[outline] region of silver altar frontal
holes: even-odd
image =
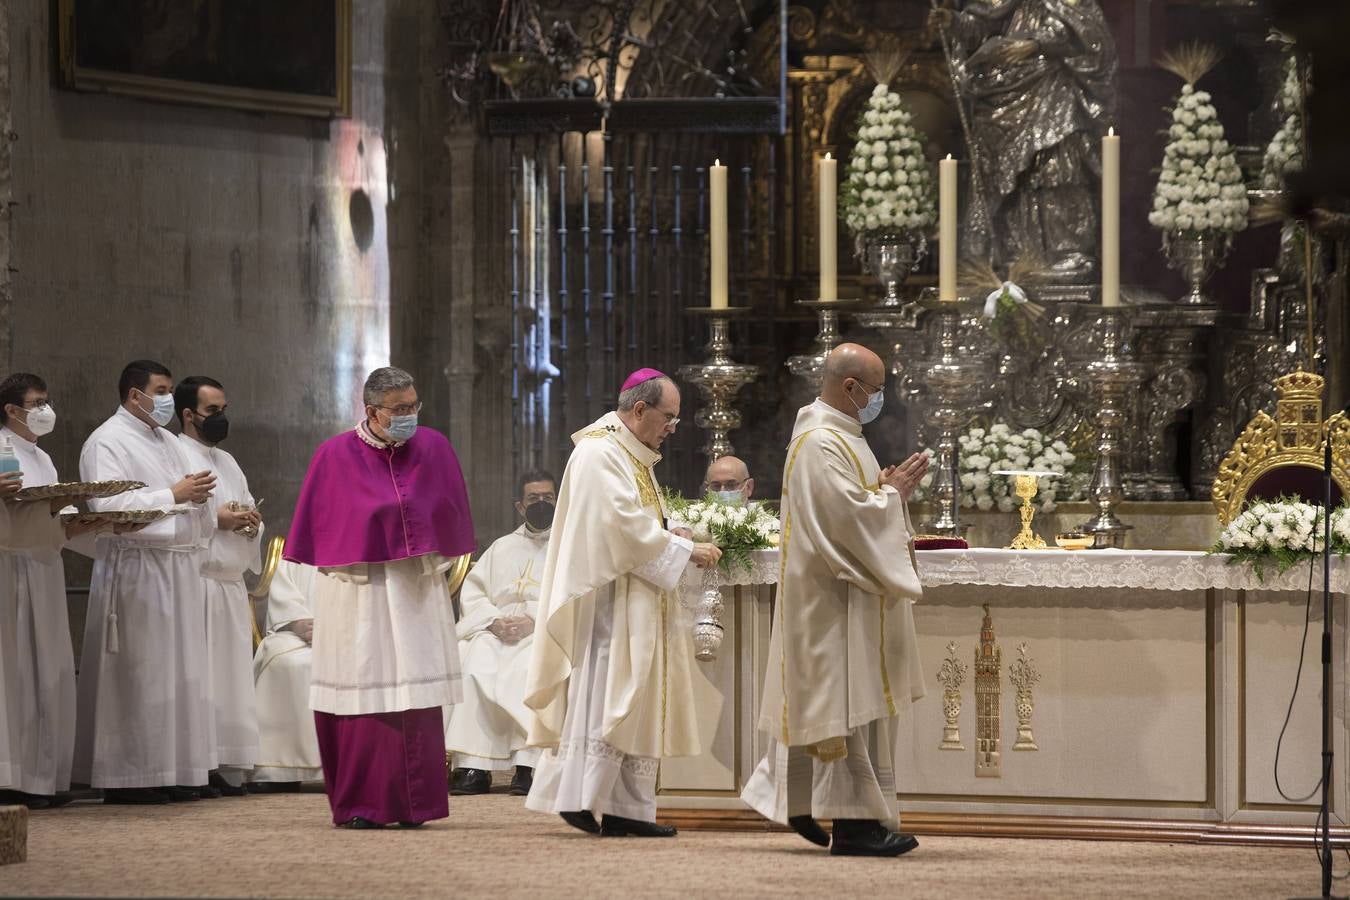
[[[928,696],[900,711],[897,769],[903,823],[907,830],[1094,837],[1274,841],[1307,837],[1316,817],[1315,799],[1296,803],[1280,796],[1273,774],[1276,746],[1302,649],[1310,687],[1298,694],[1280,755],[1280,783],[1294,796],[1309,792],[1318,781],[1321,713],[1316,682],[1317,621],[1300,647],[1310,572],[1306,563],[1260,581],[1248,568],[1198,551],[1129,550],[974,550],[921,551],[917,556],[925,594],[913,608]],[[755,727],[768,657],[778,552],[761,551],[751,572],[729,577],[723,590],[725,639],[715,662],[698,664],[695,690],[706,750],[701,757],[663,761],[658,782],[662,817],[691,825],[763,822],[739,801],[739,792],[765,750],[765,738]],[[1333,776],[1332,836],[1346,837],[1347,771],[1341,765]],[[1350,588],[1350,560],[1333,566],[1332,590],[1342,599]],[[1346,629],[1337,622],[1333,652],[1338,662],[1349,658]],[[1338,749],[1350,738],[1342,704],[1333,721]],[[1335,692],[1345,696],[1344,668],[1337,667]],[[688,590],[702,590],[701,574],[690,570]],[[1312,589],[1321,590],[1320,562]]]

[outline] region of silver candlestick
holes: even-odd
[[[958,344],[958,331],[962,315],[976,312],[977,304],[958,302],[941,302],[929,299],[920,302],[938,318],[938,341],[936,357],[918,364],[923,391],[930,393],[932,398],[931,419],[939,428],[933,479],[930,494],[936,505],[935,516],[920,526],[926,533],[962,538],[972,525],[960,522],[959,512],[961,495],[959,468],[958,435],[978,407],[985,405],[985,396],[992,381],[990,360],[976,355]]]
[[[801,300],[796,304],[816,311],[819,319],[819,330],[811,352],[788,358],[786,365],[792,375],[803,378],[814,392],[819,390],[825,360],[834,347],[841,343],[838,327],[839,310],[857,303],[857,299],[837,299]]]
[[[702,364],[681,366],[678,372],[681,378],[697,386],[708,403],[695,414],[695,425],[710,432],[702,450],[712,460],[732,454],[734,450],[727,433],[741,426],[741,413],[731,404],[735,396],[743,386],[755,380],[761,372],[761,367],[734,363],[730,358],[731,344],[728,335],[730,318],[748,312],[748,306],[717,309],[706,307],[691,307],[686,310],[691,315],[708,317],[710,324],[710,338],[705,348],[710,357]]]
[[[1099,337],[1102,355],[1086,365],[1086,377],[1097,400],[1099,434],[1096,459],[1088,498],[1095,508],[1095,515],[1080,527],[1081,531],[1094,534],[1094,548],[1123,548],[1127,531],[1134,527],[1121,522],[1114,510],[1124,498],[1120,467],[1121,428],[1127,416],[1127,398],[1140,381],[1139,365],[1124,358],[1127,322],[1121,309],[1110,308],[1100,310],[1092,326],[1092,332]]]

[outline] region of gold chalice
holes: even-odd
[[[1022,499],[1020,514],[1022,525],[1021,531],[1005,549],[1031,550],[1047,548],[1046,542],[1033,531],[1032,524],[1035,510],[1031,500],[1036,496],[1038,489],[1038,480],[1043,477],[1058,477],[1059,473],[1044,471],[1010,470],[999,470],[991,474],[1014,477],[1014,490],[1017,496]]]

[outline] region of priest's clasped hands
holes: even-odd
[[[171,488],[175,503],[191,502],[199,505],[205,503],[211,495],[216,483],[215,475],[208,471],[204,471],[187,475]]]
[[[928,471],[930,459],[923,453],[914,453],[901,464],[889,466],[880,473],[880,485],[888,485],[895,489],[905,501],[909,500],[915,488]]]
[[[498,617],[492,621],[487,630],[505,644],[513,645],[534,632],[535,620],[528,615]]]

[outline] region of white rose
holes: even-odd
[[[874,172],[867,172],[864,177],[866,184],[870,186],[878,184],[878,175]]]
[[[887,168],[887,157],[880,155],[873,155],[871,158],[871,166],[873,170],[879,171]]]
[[[881,116],[879,112],[873,109],[869,109],[864,114],[864,121],[869,125],[875,125],[880,122]]]

